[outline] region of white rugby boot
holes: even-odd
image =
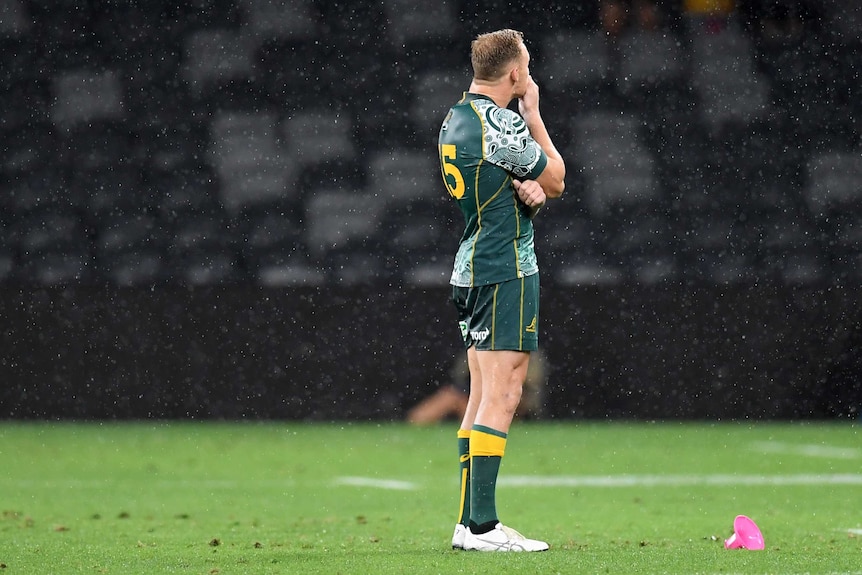
[[[452,549],[463,550],[465,537],[468,530],[466,526],[460,523],[456,524],[452,538]]]
[[[477,535],[466,529],[463,546],[464,550],[473,550],[491,552],[537,552],[549,550],[549,546],[546,542],[528,539],[515,530],[498,523],[493,530],[487,533]]]

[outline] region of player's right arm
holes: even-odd
[[[516,192],[523,203],[528,207],[530,220],[532,219],[544,205],[546,200],[546,194],[536,180],[527,180],[521,181],[513,179],[512,183]]]
[[[519,110],[526,123],[532,137],[545,153],[548,159],[546,167],[536,179],[541,186],[547,197],[556,198],[561,196],[565,188],[565,176],[566,170],[564,161],[561,155],[554,145],[547,130],[539,110],[539,88],[531,76],[526,93],[519,101]]]

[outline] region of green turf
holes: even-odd
[[[862,573],[862,524],[862,445],[858,426],[833,424],[516,424],[511,433],[497,500],[502,519],[528,535],[549,540],[551,552],[536,554],[482,554],[449,550],[457,498],[457,453],[453,425],[415,428],[397,424],[303,424],[283,422],[255,424],[207,423],[60,424],[0,423],[0,574],[186,573],[199,574],[328,573],[588,573],[751,573]],[[739,512],[753,517],[763,529],[766,551],[726,551],[722,544]],[[740,486],[727,483],[734,478],[804,479],[810,484]],[[400,489],[349,484],[369,480],[399,482]],[[630,486],[604,485],[631,477]],[[532,485],[540,477],[554,486]]]

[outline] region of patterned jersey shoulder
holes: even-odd
[[[541,172],[547,161],[543,151],[531,136],[525,121],[521,116],[507,108],[501,108],[488,99],[476,99],[471,104],[483,124],[483,155],[486,160],[500,167],[518,178],[526,178],[534,172]]]

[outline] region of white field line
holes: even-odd
[[[367,487],[383,489],[409,491],[419,489],[419,485],[411,482],[391,479],[380,479],[365,477],[340,477],[335,480],[335,485],[341,485],[359,487]]]
[[[498,481],[498,486],[537,487],[593,487],[597,488],[683,486],[734,486],[738,485],[755,486],[829,485],[862,485],[862,474],[807,474],[785,475],[748,475],[718,474],[716,475],[614,475],[592,476],[501,476]]]
[[[856,448],[848,448],[816,444],[797,444],[769,441],[760,441],[752,444],[753,449],[762,453],[767,453],[797,455],[809,457],[813,457],[839,459],[855,459],[862,458],[862,449]]]
[[[862,474],[807,474],[785,475],[746,475],[718,474],[716,475],[644,475],[550,476],[501,476],[497,483],[499,487],[596,488],[609,488],[683,486],[783,486],[848,485],[853,486],[862,485]],[[394,479],[349,476],[334,479],[334,485],[408,491],[414,491],[422,488],[422,484]]]

